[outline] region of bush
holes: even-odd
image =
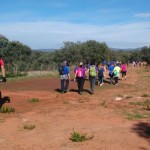
[[[90,136],[90,137],[86,135],[88,134],[84,134],[77,132],[76,133],[73,129],[73,133],[69,133],[71,134],[70,140],[74,142],[81,142],[92,139],[93,137],[94,136]]]
[[[15,109],[13,107],[3,106],[0,108],[0,112],[3,113],[8,113],[15,112]]]

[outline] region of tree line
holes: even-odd
[[[65,42],[63,47],[52,52],[48,52],[32,50],[30,47],[18,41],[9,41],[5,36],[1,35],[0,36],[0,54],[3,58],[5,61],[6,70],[9,72],[13,72],[15,73],[23,71],[44,70],[50,70],[57,69],[57,67],[63,60],[67,60],[70,64],[71,65],[78,64],[79,61],[84,61],[82,62],[87,63],[94,59],[97,63],[104,61],[110,61],[115,60],[123,62],[142,61],[146,61],[149,65],[150,63],[150,47],[144,47],[140,50],[131,50],[127,51],[121,50],[114,51],[109,48],[106,43],[104,43],[98,42],[94,40],[90,40],[85,42],[68,42],[70,41]]]

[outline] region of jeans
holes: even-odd
[[[63,92],[67,92],[69,85],[69,79],[61,79],[61,91]]]
[[[94,89],[96,81],[96,77],[89,77],[90,87],[90,92],[93,93],[94,91]]]

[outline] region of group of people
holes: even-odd
[[[93,94],[94,92],[94,88],[96,84],[96,81],[98,81],[98,85],[101,86],[104,84],[104,79],[107,73],[107,68],[108,70],[108,71],[110,82],[109,80],[110,84],[118,85],[118,80],[120,76],[120,73],[122,73],[122,80],[125,79],[126,81],[127,65],[124,63],[119,63],[113,62],[108,65],[104,64],[106,63],[101,63],[97,65],[96,65],[94,61],[87,65],[84,65],[83,62],[80,62],[74,69],[74,82],[77,82],[78,92],[81,96],[82,94],[85,80],[88,79],[90,84],[90,94]],[[59,71],[61,84],[61,93],[65,93],[68,92],[69,83],[70,77],[70,70],[68,64],[67,66],[67,61],[64,61],[62,65],[59,67]]]

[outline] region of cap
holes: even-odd
[[[79,64],[80,66],[83,65],[83,62],[80,62]]]

